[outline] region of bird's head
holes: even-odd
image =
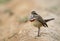
[[[36,17],[35,19],[36,15],[39,15],[34,11],[31,12],[30,21],[32,22],[36,20]]]
[[[35,15],[39,15],[34,11],[32,11],[31,14]]]

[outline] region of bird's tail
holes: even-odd
[[[45,19],[45,22],[48,22],[55,19],[53,18],[49,19]]]

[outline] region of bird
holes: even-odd
[[[48,19],[44,19],[39,15],[35,12],[37,11],[32,11],[31,14],[29,21],[32,22],[30,23],[34,25],[33,26],[38,28],[38,32],[37,35],[39,38],[40,34],[40,29],[42,26],[47,27],[48,27],[47,22],[52,21],[50,20],[54,20],[54,18]]]

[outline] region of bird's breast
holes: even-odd
[[[34,25],[36,27],[41,27],[42,25],[43,24],[36,20],[32,22],[31,21],[32,25]]]

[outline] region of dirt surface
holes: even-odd
[[[59,3],[60,5],[60,0],[45,0],[47,1],[41,0],[11,0],[11,1],[5,4],[0,4],[0,41],[60,41],[60,14],[59,9],[60,11],[60,7]],[[48,27],[44,28],[45,27],[41,27],[41,34],[40,32],[41,36],[40,37],[36,37],[37,35],[37,28],[30,24],[32,23],[28,21],[26,22],[21,22],[21,18],[24,18],[25,16],[29,16],[31,12],[32,11],[34,10],[45,19],[54,18],[56,19],[47,23],[48,25]],[[11,10],[12,12],[12,14],[9,13],[11,12],[7,12],[5,13],[6,10]]]

